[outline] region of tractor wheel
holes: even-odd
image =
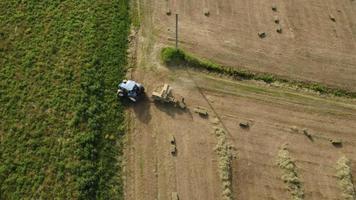
[[[118,90],[117,95],[119,98],[124,96],[124,92],[122,90]]]

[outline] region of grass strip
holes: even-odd
[[[161,50],[161,59],[166,65],[180,64],[199,69],[206,70],[210,72],[231,76],[237,79],[252,80],[256,80],[263,81],[270,84],[276,82],[287,84],[294,87],[311,90],[317,92],[321,94],[352,98],[356,98],[356,92],[353,92],[343,89],[332,87],[327,86],[320,83],[294,80],[288,79],[275,75],[267,73],[259,73],[241,69],[231,67],[223,66],[209,60],[199,58],[181,49],[177,49],[172,47],[166,47]]]

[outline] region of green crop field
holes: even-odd
[[[122,185],[120,174],[121,138],[123,134],[124,124],[123,108],[117,100],[115,94],[116,85],[123,77],[126,64],[127,37],[130,23],[129,16],[128,0],[1,0],[0,5],[0,199],[122,199]]]

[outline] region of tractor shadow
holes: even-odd
[[[151,105],[150,100],[146,94],[144,94],[137,102],[133,102],[127,98],[123,98],[121,101],[124,106],[124,107],[128,108],[132,108],[132,109],[134,112],[136,118],[141,122],[146,124],[150,122],[152,118],[152,116],[150,112],[150,107]]]
[[[173,105],[174,104],[160,102],[156,101],[154,101],[154,105],[155,105],[157,109],[165,113],[170,116],[170,117],[175,118],[176,115],[190,114],[191,115],[189,108],[187,108],[183,109]]]

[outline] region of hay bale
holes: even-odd
[[[205,8],[204,8],[203,12],[205,16],[208,16],[206,17],[210,16],[210,12],[209,9]]]
[[[240,121],[239,126],[244,129],[248,129],[250,126],[249,122],[241,122]]]
[[[172,145],[175,145],[176,143],[175,137],[172,135],[171,135],[169,140]]]
[[[336,22],[336,21],[335,17],[331,14],[330,13],[329,17],[331,21]]]
[[[282,27],[280,26],[278,26],[276,30],[277,33],[281,34],[282,32]]]
[[[208,113],[206,109],[202,107],[198,106],[199,107],[194,108],[194,112],[199,114],[200,116],[204,116],[204,117],[208,116]]]
[[[174,157],[176,154],[177,150],[176,145],[176,141],[174,136],[172,134],[169,139],[170,145],[171,143],[170,150],[171,153]]]
[[[276,12],[277,11],[277,7],[274,3],[271,8],[272,8],[272,10]]]
[[[170,8],[169,7],[166,11],[166,15],[170,16],[172,13]]]
[[[171,153],[174,157],[176,154],[177,150],[176,145],[171,145],[170,150]]]
[[[261,38],[264,38],[268,35],[264,32],[258,32],[258,36]]]
[[[279,24],[280,20],[278,16],[274,16],[274,22],[277,24]]]
[[[329,139],[330,143],[335,146],[342,146],[342,140],[340,139]]]

